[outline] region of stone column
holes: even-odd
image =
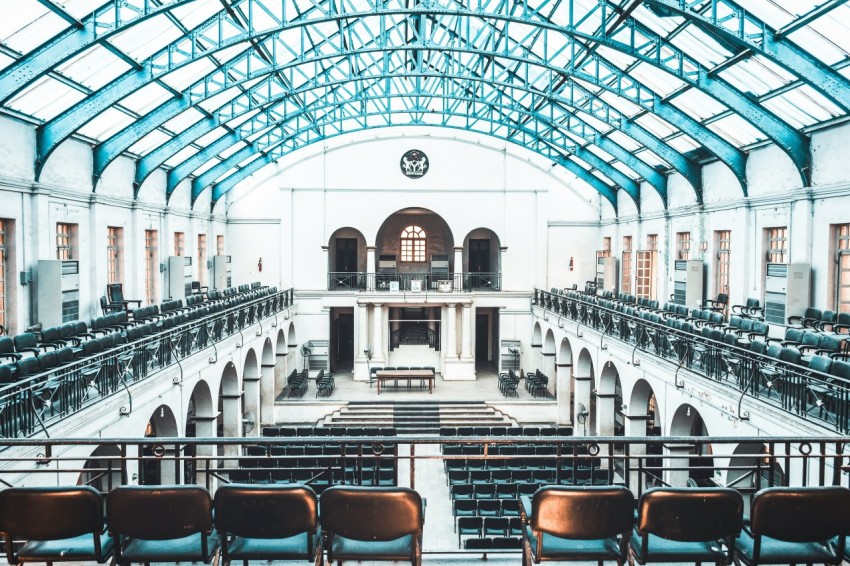
[[[671,487],[686,487],[689,476],[688,468],[693,449],[693,444],[664,444],[664,458],[663,463],[665,467],[672,468],[683,468],[681,469],[668,469],[664,471],[664,481]]]
[[[252,430],[244,436],[259,436],[261,428],[261,411],[260,407],[262,398],[261,389],[262,374],[256,377],[247,377],[243,378],[243,410],[245,413],[254,412],[254,424]]]
[[[242,397],[241,393],[221,394],[222,402],[223,437],[229,438],[242,437]],[[228,457],[237,457],[239,454],[239,447],[234,444],[224,445],[223,454]],[[239,461],[233,460],[225,463],[226,466],[237,466]]]
[[[385,350],[383,336],[384,325],[383,316],[383,305],[375,302],[373,310],[373,328],[372,353],[372,364],[377,365],[383,365],[385,362]]]
[[[364,351],[370,348],[369,341],[369,326],[368,303],[358,303],[355,312],[355,318],[354,323],[357,330],[356,334],[355,349],[354,380],[368,380],[371,361],[367,357]]]
[[[367,261],[366,272],[367,272],[366,277],[367,278],[366,285],[366,289],[370,291],[374,291],[376,282],[375,280],[376,266],[376,246],[366,246]]]
[[[278,377],[277,374],[277,363],[274,364],[262,364],[260,369],[261,373],[260,413],[257,417],[255,428],[259,429],[261,425],[270,425],[275,424],[274,415],[274,403],[277,393],[276,386]],[[277,355],[274,359],[277,361]]]
[[[572,364],[561,363],[563,364],[556,364],[556,392],[555,392],[557,403],[557,425],[571,425],[575,426],[571,418],[571,374]]]
[[[456,303],[449,303],[447,306],[446,316],[447,320],[447,343],[445,356],[446,360],[453,360],[457,358],[456,320]]]
[[[643,467],[647,466],[645,457],[647,453],[646,444],[634,443],[629,446],[629,470],[628,487],[636,493],[639,491],[638,487],[643,479],[639,471],[641,464],[641,460],[643,460]],[[643,414],[624,414],[625,433],[626,437],[641,437],[646,436],[646,428],[649,415]]]
[[[462,314],[461,357],[464,359],[469,359],[473,357],[472,350],[472,303],[462,303]]]
[[[581,376],[575,375],[575,391],[574,400],[575,404],[574,413],[576,421],[574,428],[574,434],[577,436],[585,436],[591,433],[592,424],[590,421],[591,415],[587,414],[583,418],[580,413],[580,404],[584,406],[584,410],[589,413],[590,409],[591,387],[593,379],[592,376]]]

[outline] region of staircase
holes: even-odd
[[[424,402],[415,401],[391,403],[352,402],[319,421],[318,426],[331,427],[395,427],[399,434],[438,434],[441,426],[513,426],[517,424],[514,419],[483,402],[474,403],[458,402]]]

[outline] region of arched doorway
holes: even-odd
[[[575,393],[574,397],[575,403],[574,412],[576,421],[575,434],[585,436],[595,434],[595,400],[592,394],[593,385],[595,380],[594,375],[593,363],[590,352],[586,348],[582,348],[574,369],[574,386]]]
[[[614,363],[609,360],[602,367],[595,397],[596,431],[599,436],[621,436],[625,434],[622,408],[623,404],[622,392],[618,369]]]
[[[254,349],[249,349],[246,354],[243,367],[242,378],[243,389],[242,393],[241,436],[258,436],[260,428],[260,399],[261,395],[260,386],[260,381],[261,377],[259,365]],[[266,344],[271,347],[266,338]]]
[[[535,321],[533,328],[531,341],[532,355],[531,365],[535,368],[542,367],[542,357],[543,335],[541,326],[539,322]]]
[[[142,445],[142,463],[139,470],[139,485],[162,485],[179,483],[181,477],[179,460],[175,458],[178,446],[153,443]],[[147,439],[179,437],[179,432],[176,417],[170,407],[164,404],[154,410],[147,424],[144,436]]]
[[[366,251],[366,239],[359,230],[349,227],[344,227],[336,230],[331,236],[328,242],[328,289],[366,289],[367,258]]]
[[[242,437],[242,398],[237,371],[233,362],[229,362],[224,368],[221,380],[218,398],[218,408],[219,414],[217,424],[217,432],[219,437]],[[223,445],[219,453],[226,456],[236,456],[240,452],[237,445]]]
[[[189,437],[212,438],[217,436],[215,427],[216,419],[211,391],[207,381],[200,380],[193,389],[187,409],[185,435]],[[200,458],[195,463],[187,462],[185,473],[186,481],[203,484],[205,480],[206,470],[211,466],[211,461],[202,459],[205,455],[211,457],[215,455],[214,445],[208,444],[195,447],[191,446],[187,447],[187,454],[193,454]]]
[[[668,458],[665,464],[669,467],[683,467],[687,464],[688,470],[666,470],[665,475],[670,486],[715,486],[714,477],[714,461],[712,455],[712,448],[711,443],[695,439],[702,437],[709,437],[709,432],[704,420],[698,410],[690,404],[685,403],[679,406],[674,413],[670,426],[670,436],[693,437],[695,441],[678,445],[667,445],[666,452]]]
[[[89,458],[84,464],[84,468],[77,481],[77,485],[91,486],[101,492],[106,493],[115,487],[125,484],[127,480],[125,470],[122,462],[120,450],[117,446],[98,446],[91,454]]]
[[[559,425],[568,423],[575,426],[573,415],[573,395],[574,387],[572,371],[573,360],[571,344],[565,336],[561,341],[556,359],[556,394],[558,409],[558,423]]]
[[[256,424],[257,427],[274,424],[274,403],[277,393],[276,387],[278,379],[277,370],[277,359],[272,343],[271,338],[267,338],[264,342],[262,351],[260,368],[261,374],[260,412]],[[278,332],[277,339],[277,350],[286,352],[285,341],[283,345],[280,343],[283,336],[283,332]]]
[[[501,287],[501,255],[500,238],[491,230],[487,228],[479,228],[472,231],[465,237],[463,245],[463,271],[467,274],[465,278],[465,288],[472,290],[492,289],[498,291]]]
[[[624,415],[625,423],[625,434],[632,437],[655,436],[661,436],[661,427],[655,425],[660,422],[658,417],[659,411],[656,396],[649,382],[644,379],[638,379],[633,388],[629,397]],[[663,444],[649,444],[633,443],[630,447],[630,455],[633,459],[630,468],[629,486],[636,491],[640,482],[644,480],[644,486],[651,485],[657,485],[662,478],[663,458]],[[639,471],[642,467],[645,471],[643,478]],[[647,482],[647,475],[652,480]]]

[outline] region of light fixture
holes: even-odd
[[[159,414],[160,418],[164,418],[164,406],[160,406],[160,409]]]
[[[708,242],[706,241],[702,241],[701,246],[701,250],[704,252],[708,250]]]
[[[691,415],[691,408],[692,407],[688,406],[686,412],[686,416],[690,417]]]
[[[569,271],[571,271],[571,273],[574,269],[574,258],[572,257],[570,257],[569,262]]]

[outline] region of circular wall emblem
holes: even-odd
[[[423,177],[427,172],[429,168],[429,160],[426,154],[420,150],[413,149],[404,153],[400,161],[400,167],[403,174],[409,178],[415,179]]]

